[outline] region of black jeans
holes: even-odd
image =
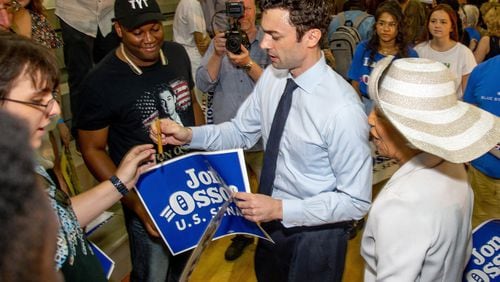
[[[306,281],[310,282],[319,281],[342,281],[348,238],[352,222],[310,227],[304,227],[286,228],[276,221],[262,224],[262,226],[275,242],[275,244],[269,242],[265,240],[260,239],[256,250],[255,259],[255,269],[258,281],[270,281],[274,282],[285,281]]]
[[[78,98],[81,91],[82,83],[85,77],[95,64],[101,60],[105,55],[118,46],[120,41],[114,30],[104,38],[99,29],[96,38],[85,34],[75,29],[66,23],[61,19],[59,19],[60,23],[62,36],[64,44],[63,49],[64,59],[68,75],[68,83],[70,94],[70,100],[73,126],[78,112]]]
[[[171,282],[178,281],[189,258],[191,251],[186,252],[173,256],[161,238],[154,238],[149,235],[139,217],[131,210],[124,206],[123,207],[125,222],[129,239],[129,245],[131,254],[132,270],[130,277],[130,282],[151,282],[162,281]]]

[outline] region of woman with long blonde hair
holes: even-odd
[[[477,49],[473,53],[477,63],[480,63],[499,54],[500,54],[500,3],[495,2],[491,2],[487,4],[491,7],[486,10],[485,14],[483,15],[483,19],[486,24],[487,28],[487,34],[480,39]]]

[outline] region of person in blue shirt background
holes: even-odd
[[[375,15],[375,22],[373,35],[369,40],[363,41],[357,46],[348,74],[348,78],[352,80],[351,83],[360,96],[365,106],[365,111],[368,115],[372,108],[372,102],[368,95],[367,85],[369,76],[376,62],[389,55],[393,55],[397,58],[412,57],[418,57],[416,51],[410,47],[404,35],[404,17],[401,8],[396,1],[382,3],[377,9]]]
[[[500,149],[498,146],[482,156],[472,161],[468,171],[469,177],[474,193],[474,207],[472,220],[473,228],[488,219],[500,217],[500,160],[498,156]],[[498,76],[500,68],[500,54],[475,67],[470,76],[463,98],[464,101],[475,105],[497,116],[500,116],[500,85],[498,82]]]

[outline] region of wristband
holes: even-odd
[[[240,67],[247,72],[250,71],[254,64],[254,63],[251,59],[248,63],[243,66]]]
[[[123,182],[115,175],[111,176],[109,180],[110,180],[113,185],[122,196],[125,196],[129,191]]]

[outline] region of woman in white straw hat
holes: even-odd
[[[473,196],[463,164],[490,150],[500,139],[500,119],[476,107],[457,100],[454,78],[450,71],[441,63],[425,59],[411,58],[399,59],[391,63],[393,57],[389,56],[380,61],[372,71],[369,81],[369,93],[375,104],[375,108],[370,114],[371,136],[380,154],[396,159],[401,167],[391,178],[375,200],[369,213],[365,231],[362,240],[361,253],[365,260],[365,281],[461,281],[462,273],[471,252],[471,219]]]

